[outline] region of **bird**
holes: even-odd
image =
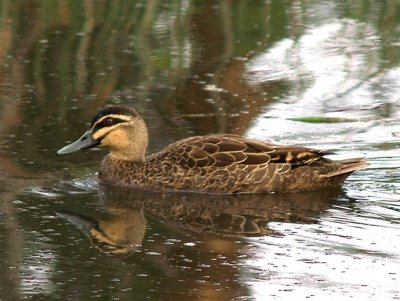
[[[232,134],[213,134],[188,137],[172,143],[156,153],[146,155],[149,138],[147,126],[144,120],[133,107],[125,105],[110,105],[101,109],[93,119],[90,128],[77,140],[57,151],[58,156],[98,146],[109,148],[110,153],[105,156],[101,163],[98,176],[100,182],[146,190],[161,191],[181,191],[218,194],[295,192],[315,190],[341,186],[351,173],[369,165],[364,158],[355,158],[340,160],[325,158],[333,152],[293,145],[283,145]]]

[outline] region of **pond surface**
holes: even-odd
[[[7,300],[346,300],[400,300],[400,176],[400,140],[391,133],[400,130],[400,2],[395,0],[309,1],[123,1],[4,1],[0,5],[0,242],[0,300]],[[283,143],[333,150],[337,158],[366,157],[370,166],[349,176],[342,190],[249,196],[214,196],[203,194],[144,193],[99,185],[96,179],[97,168],[106,151],[98,149],[62,157],[55,156],[55,151],[78,137],[87,129],[94,114],[106,104],[131,104],[144,116],[150,131],[149,154],[174,141],[191,135],[221,132],[238,134]]]

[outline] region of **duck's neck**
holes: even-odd
[[[111,159],[126,161],[139,162],[144,162],[145,158],[144,152],[139,154],[140,153],[132,153],[124,151],[117,151],[113,150],[115,151],[111,151],[109,155]]]
[[[111,158],[121,160],[127,161],[144,162],[145,158],[145,155],[148,143],[148,137],[147,128],[143,127],[137,127],[134,133],[126,131],[121,134],[125,137],[119,137],[119,143],[114,146],[111,150],[110,155]]]

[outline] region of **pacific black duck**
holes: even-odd
[[[190,137],[173,143],[160,151],[145,157],[148,141],[148,131],[144,121],[132,107],[114,105],[103,108],[92,120],[90,129],[76,141],[60,149],[57,154],[66,154],[100,145],[108,147],[111,151],[102,161],[99,173],[100,181],[120,185],[151,190],[172,191],[176,190],[219,193],[255,193],[307,191],[330,187],[340,186],[351,173],[368,165],[363,158],[356,158],[336,161],[325,158],[330,152],[305,147],[280,145],[235,135],[223,134]]]

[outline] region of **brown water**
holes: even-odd
[[[309,1],[89,1],[5,1],[0,3],[0,243],[0,300],[9,300],[282,300],[400,300],[400,207],[399,203],[400,179],[399,138],[392,137],[392,132],[400,130],[400,4],[397,0]],[[147,121],[151,137],[149,152],[155,151],[182,137],[217,132],[233,133],[284,143],[297,144],[336,151],[338,157],[366,156],[370,167],[351,175],[342,190],[283,195],[245,196],[225,196],[143,193],[98,185],[95,174],[105,150],[95,150],[59,158],[55,151],[80,136],[87,128],[94,113],[104,104],[133,104]]]

